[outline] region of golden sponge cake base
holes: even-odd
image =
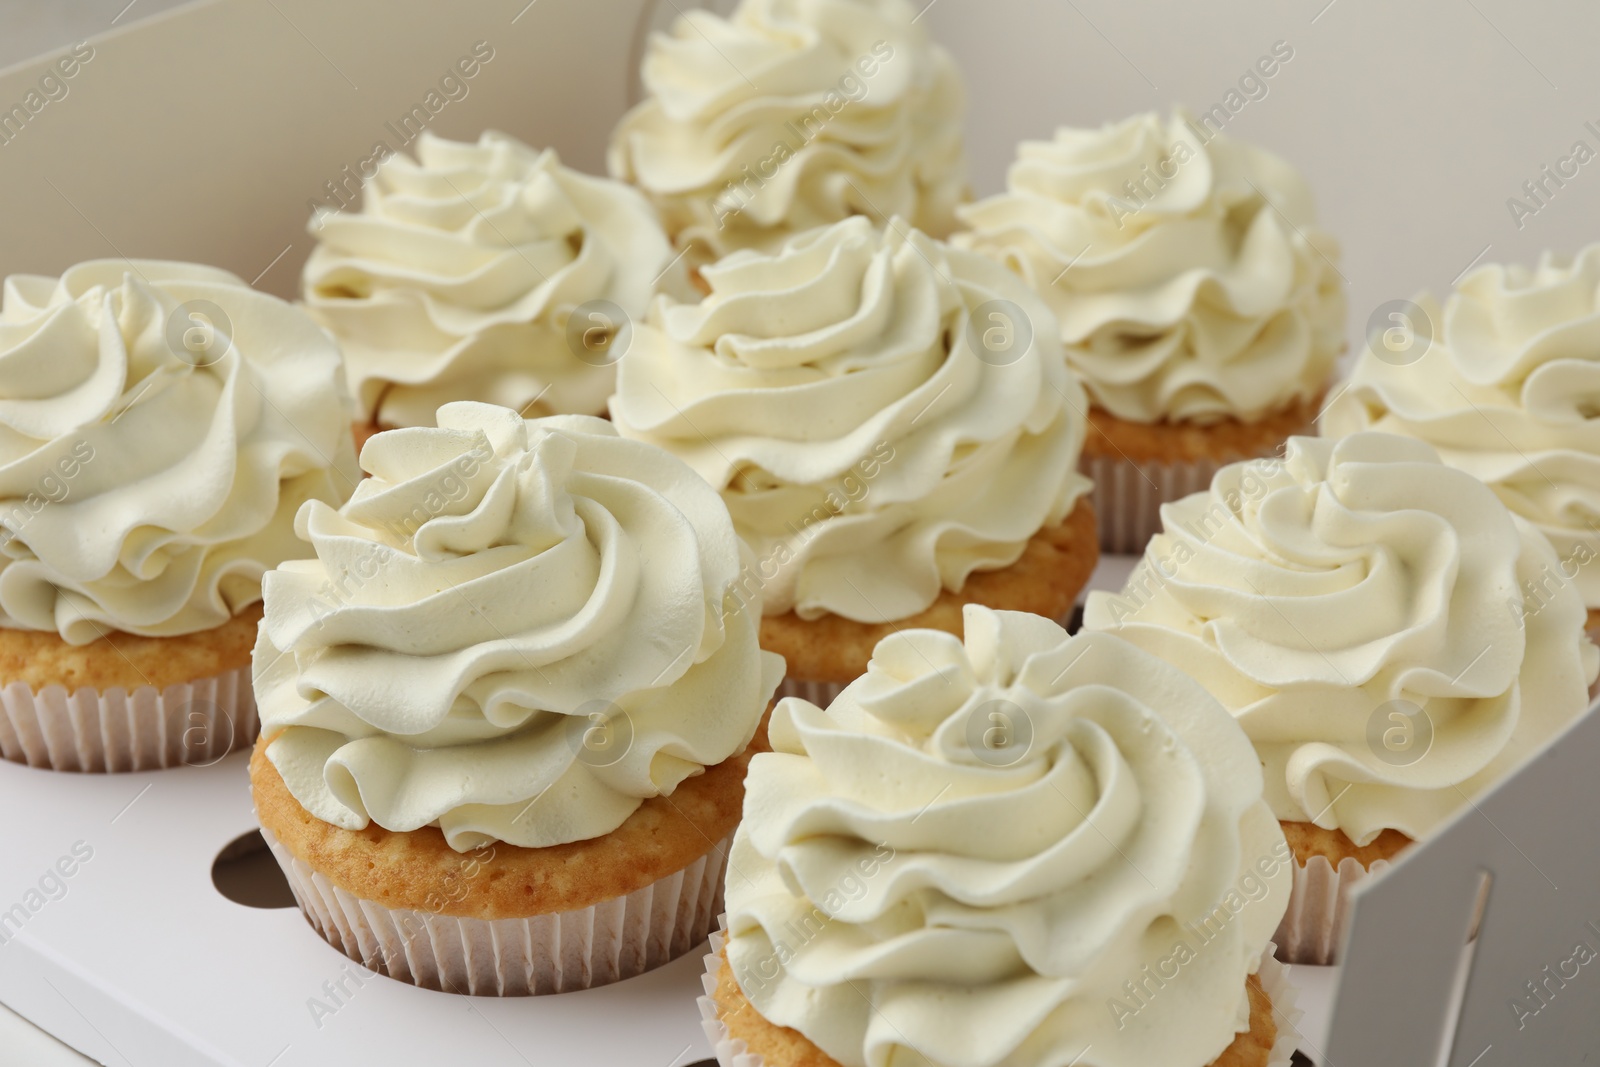
[[[971,602],[997,609],[1030,612],[1054,619],[1067,617],[1098,562],[1099,550],[1094,510],[1086,494],[1062,523],[1039,531],[1027,544],[1017,562],[1001,569],[971,573],[960,592],[943,591],[929,608],[914,616],[885,623],[865,623],[830,614],[808,621],[791,612],[762,618],[760,641],[763,648],[784,655],[790,679],[845,684],[864,674],[875,645],[885,637],[905,629],[935,628],[960,636],[963,632],[963,607]]]

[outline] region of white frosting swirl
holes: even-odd
[[[683,268],[668,272],[673,253],[652,208],[636,190],[617,182],[584,175],[562,166],[554,150],[536,151],[503,133],[485,132],[476,144],[447,141],[424,131],[416,143],[417,161],[398,153],[385,160],[367,186],[362,211],[314,218],[309,229],[321,239],[303,273],[304,299],[314,315],[343,344],[351,388],[366,419],[387,426],[432,425],[436,408],[452,400],[483,400],[521,410],[538,399],[540,412],[601,413],[614,383],[614,365],[604,358],[579,359],[567,336],[568,319],[576,306],[606,299],[631,318],[642,316],[657,281],[674,287]]]
[[[1245,986],[1287,905],[1291,859],[1282,834],[1262,798],[1262,773],[1245,737],[1218,704],[1182,672],[1106,634],[1068,635],[1046,618],[967,606],[964,641],[931,629],[904,631],[879,643],[868,670],[824,711],[795,697],[779,702],[769,729],[774,751],[752,759],[727,893],[728,956],[736,981],[764,1018],[799,1031],[846,1067],[915,1063],[935,1067],[1201,1067],[1216,1058],[1249,1023]]]
[[[965,90],[950,54],[930,41],[909,0],[742,0],[729,19],[698,8],[683,12],[669,33],[652,37],[642,70],[648,97],[625,116],[613,134],[608,164],[613,175],[635,183],[654,201],[679,244],[701,243],[717,257],[740,248],[772,249],[793,234],[854,215],[903,216],[922,230],[942,237],[954,227],[953,209],[967,189],[961,134]]]
[[[1168,120],[1149,112],[1097,129],[1060,128],[1052,142],[1024,142],[1008,176],[1008,191],[957,211],[968,230],[951,239],[1016,269],[1043,297],[1058,317],[1069,361],[1082,375],[1095,404],[1121,419],[1147,423],[1165,420],[1207,422],[1228,416],[1251,422],[1321,392],[1343,347],[1345,303],[1337,268],[1338,246],[1315,226],[1311,195],[1301,176],[1281,158],[1209,130],[1203,136],[1181,111]]]
[[[1567,264],[1546,253],[1536,267],[1486,265],[1467,277],[1442,307],[1424,295],[1416,301],[1427,322],[1413,322],[1408,329],[1433,334],[1431,342],[1414,332],[1400,338],[1402,349],[1380,355],[1370,345],[1358,360],[1347,387],[1323,415],[1322,432],[1331,437],[1372,429],[1418,437],[1436,448],[1444,461],[1485,481],[1507,507],[1536,525],[1552,542],[1562,562],[1561,577],[1576,583],[1588,608],[1600,608],[1600,568],[1587,565],[1600,555],[1600,244],[1588,246]]]
[[[755,613],[739,611],[728,591],[738,571],[740,548],[721,501],[691,470],[658,449],[619,439],[606,421],[581,415],[525,420],[509,409],[462,401],[439,409],[438,427],[392,430],[370,439],[361,456],[370,475],[341,510],[313,502],[297,518],[317,558],[288,564],[266,577],[265,617],[255,655],[255,680],[264,734],[281,731],[266,752],[297,800],[316,818],[353,830],[374,822],[396,832],[437,824],[457,851],[495,840],[533,848],[596,837],[616,829],[648,797],[671,793],[681,781],[739,752],[749,742],[783,671],[782,658],[758,649]]]
[[[270,568],[305,551],[293,534],[293,514],[308,499],[337,504],[348,496],[357,478],[338,349],[303,312],[221,270],[174,262],[106,260],[81,263],[57,278],[17,275],[6,278],[0,315],[0,626],[57,632],[71,644],[88,644],[111,629],[163,638],[215,628],[260,598],[260,578]]]
[[[1234,464],[1218,472],[1210,490],[1162,507],[1163,527],[1121,594],[1092,593],[1085,611],[1086,628],[1111,631],[1191,673],[1239,719],[1265,764],[1268,799],[1279,818],[1339,829],[1359,845],[1391,827],[1419,840],[1528,757],[1583,712],[1600,657],[1583,633],[1584,605],[1570,584],[1526,604],[1521,585],[1556,562],[1547,540],[1507,511],[1481,481],[1441,464],[1431,447],[1414,439],[1365,432],[1339,440],[1291,437],[1285,459]]]
[[[1050,314],[1015,276],[978,256],[953,250],[895,222],[881,232],[860,217],[792,239],[777,255],[740,252],[703,271],[712,292],[697,306],[658,301],[621,368],[611,413],[621,433],[656,443],[677,453],[724,494],[740,535],[756,550],[767,613],[795,612],[810,620],[828,612],[869,623],[903,618],[926,609],[944,588],[959,590],[972,570],[1009,566],[1042,527],[1061,522],[1090,485],[1076,470],[1085,431],[1086,398],[1061,356]],[[974,311],[996,300],[1010,301],[1023,320],[1011,323],[1013,352],[998,359],[973,338],[995,320],[973,323]],[[1033,343],[1019,351],[1031,322]]]

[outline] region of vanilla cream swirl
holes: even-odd
[[[1568,263],[1546,253],[1536,267],[1489,265],[1472,272],[1442,306],[1425,296],[1418,296],[1412,322],[1390,320],[1390,329],[1359,357],[1348,384],[1323,417],[1322,433],[1333,437],[1371,428],[1421,438],[1438,450],[1444,461],[1484,480],[1507,507],[1536,525],[1550,539],[1562,561],[1561,578],[1576,583],[1588,607],[1600,607],[1600,568],[1587,565],[1600,555],[1600,245],[1590,245]]]
[[[1291,437],[1285,459],[1234,464],[1219,471],[1210,490],[1162,507],[1163,527],[1121,594],[1091,593],[1085,627],[1112,632],[1190,672],[1235,715],[1255,744],[1266,772],[1266,796],[1279,818],[1341,830],[1360,846],[1390,827],[1420,840],[1581,715],[1600,657],[1583,634],[1584,604],[1569,584],[1525,603],[1523,584],[1557,562],[1548,542],[1470,475],[1443,465],[1425,442],[1386,434],[1362,433],[1339,440]]]
[[[652,37],[641,71],[648,96],[624,117],[611,138],[610,173],[638,185],[658,207],[668,230],[684,245],[699,243],[715,257],[740,248],[772,249],[792,234],[854,215],[899,216],[940,237],[954,228],[953,209],[967,191],[961,133],[965,91],[951,56],[930,41],[909,0],[742,0],[729,18],[691,6],[666,33]]]
[[[213,629],[259,599],[261,576],[280,562],[305,553],[293,531],[294,514],[305,501],[341,502],[357,480],[339,350],[303,312],[224,271],[171,261],[105,260],[77,264],[60,277],[8,276],[0,306],[0,614],[0,627],[56,632],[71,644],[86,644],[113,630],[160,638]]]
[[[1075,471],[1085,431],[1086,397],[1062,358],[1050,314],[1015,276],[979,256],[951,249],[895,221],[882,232],[860,217],[792,239],[777,255],[739,252],[704,270],[711,293],[698,305],[658,301],[621,366],[611,414],[621,433],[672,449],[722,492],[740,534],[755,550],[767,613],[795,612],[809,620],[828,612],[868,623],[904,618],[926,609],[943,589],[960,590],[970,572],[1011,565],[1040,528],[1061,522],[1090,484]],[[984,333],[994,329],[1011,350],[995,356]]]
[[[1344,303],[1335,242],[1315,226],[1311,196],[1303,179],[1289,164],[1269,152],[1196,127],[1181,111],[1168,120],[1150,112],[1098,129],[1060,128],[1052,141],[1023,143],[1008,175],[1006,192],[958,210],[966,230],[952,240],[1004,263],[1027,279],[1057,314],[1069,361],[1082,375],[1095,404],[1119,418],[1137,422],[1255,420],[1321,393],[1343,347]]]
[[[361,212],[318,215],[309,228],[320,240],[302,276],[305,303],[343,345],[352,389],[366,419],[387,426],[432,425],[436,408],[453,400],[479,400],[541,412],[602,413],[614,381],[614,363],[603,350],[584,360],[567,335],[573,309],[603,299],[631,318],[641,316],[658,280],[669,287],[683,271],[668,270],[673,254],[652,209],[637,191],[617,182],[584,175],[562,166],[554,150],[537,151],[502,133],[485,132],[476,144],[447,141],[425,132],[417,139],[417,160],[398,154],[386,158],[367,187]],[[602,328],[620,329],[615,312],[600,311]]]
[[[1218,703],[1179,670],[1105,634],[1073,637],[1042,617],[968,605],[964,640],[935,630],[903,630],[879,643],[868,670],[824,711],[796,697],[779,702],[769,728],[774,752],[752,759],[727,887],[728,958],[735,979],[764,1018],[800,1032],[846,1067],[915,1063],[935,1067],[1204,1067],[1249,1026],[1246,985],[1287,905],[1290,876],[1287,844],[1262,798],[1262,774],[1248,741]],[[1142,981],[1149,995],[1141,1005],[1127,990]]]
[[[745,748],[783,672],[781,657],[758,650],[756,614],[738,610],[728,591],[741,565],[739,544],[717,495],[669,454],[617,436],[606,421],[582,415],[525,420],[509,409],[460,401],[439,409],[437,428],[407,428],[376,435],[362,450],[368,477],[340,511],[314,502],[298,515],[297,530],[313,546],[316,558],[287,564],[266,578],[265,617],[255,655],[255,681],[268,755],[295,797],[312,815],[336,826],[361,830],[371,821],[394,832],[436,824],[457,851],[495,840],[533,848],[592,838],[614,831],[641,803]]]

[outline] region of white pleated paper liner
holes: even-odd
[[[748,1051],[744,1040],[733,1037],[722,1018],[714,994],[724,962],[721,955],[726,937],[726,916],[721,916],[716,933],[712,933],[702,983],[705,994],[698,999],[704,1029],[720,1067],[763,1067],[763,1056]],[[1297,993],[1289,977],[1289,969],[1274,959],[1275,946],[1269,943],[1263,953],[1257,972],[1263,988],[1271,1002],[1277,1035],[1266,1067],[1291,1067],[1300,1038],[1299,1022],[1304,1014],[1297,1004]]]
[[[1304,867],[1295,864],[1289,906],[1274,937],[1280,960],[1292,964],[1331,965],[1337,963],[1339,950],[1351,912],[1351,897],[1357,886],[1389,869],[1389,861],[1375,860],[1369,869],[1352,857],[1343,857],[1337,869],[1324,856],[1313,856]]]
[[[612,983],[651,971],[703,944],[722,905],[722,890],[731,834],[689,866],[629,894],[580,909],[531,917],[489,920],[448,916],[424,911],[390,908],[347,892],[296,858],[264,826],[261,831],[309,923],[333,946],[368,969],[428,989],[482,996],[523,996],[568,992]]]
[[[1304,1013],[1298,1005],[1298,993],[1290,978],[1289,968],[1279,963],[1275,957],[1276,946],[1269,942],[1263,953],[1257,973],[1263,989],[1271,1003],[1273,1018],[1277,1028],[1274,1046],[1269,1054],[1267,1067],[1291,1067],[1301,1039],[1299,1025]]]
[[[1141,556],[1152,536],[1161,531],[1160,505],[1208,489],[1217,470],[1235,460],[1222,461],[1204,460],[1188,463],[1135,462],[1117,457],[1098,456],[1083,458],[1080,468],[1094,483],[1091,499],[1096,515],[1100,547],[1104,553]]]
[[[780,700],[786,697],[799,697],[821,708],[827,708],[833,700],[850,683],[842,683],[811,681],[786,676],[775,691],[774,700]]]
[[[103,691],[85,686],[71,693],[57,683],[36,691],[20,681],[0,687],[0,757],[34,767],[83,772],[128,772],[213,764],[230,752],[252,746],[259,728],[249,665],[211,678],[164,687],[142,686],[129,692],[117,686]]]

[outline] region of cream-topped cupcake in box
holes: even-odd
[[[1600,245],[1591,245],[1567,262],[1546,252],[1535,267],[1493,264],[1480,267],[1461,282],[1442,307],[1427,295],[1387,305],[1350,377],[1322,418],[1321,433],[1332,438],[1369,429],[1421,438],[1437,449],[1443,460],[1484,480],[1507,507],[1538,527],[1554,545],[1559,562],[1524,590],[1534,607],[1548,600],[1557,586],[1574,584],[1586,603],[1590,631],[1600,630],[1600,419]]]
[[[822,703],[865,670],[874,644],[897,629],[924,625],[959,633],[963,603],[973,602],[1059,617],[1069,614],[1098,557],[1088,482],[1077,470],[1085,429],[1085,395],[1062,355],[1051,315],[1018,278],[984,258],[947,247],[895,220],[883,231],[859,217],[793,238],[775,253],[736,252],[703,271],[711,292],[697,305],[659,299],[621,366],[611,413],[620,433],[671,449],[720,491],[755,558],[740,578],[741,596],[764,605],[762,643],[788,662],[787,690]]]
[[[1341,941],[1351,887],[1473,802],[1584,713],[1600,656],[1585,634],[1583,600],[1570,584],[1536,605],[1523,589],[1557,563],[1544,535],[1506,509],[1482,481],[1442,463],[1430,446],[1411,438],[1362,432],[1340,440],[1291,437],[1285,457],[1235,463],[1218,472],[1209,490],[1163,507],[1164,526],[1120,593],[1092,592],[1085,609],[1085,628],[1112,633],[1191,673],[1236,716],[1254,743],[1266,773],[1266,795],[1298,859],[1295,895],[1277,942],[1291,962],[1331,963]]]
[[[438,410],[438,426],[387,431],[369,440],[361,456],[369,475],[343,508],[309,503],[296,520],[315,555],[269,573],[253,671],[263,726],[250,773],[262,830],[310,922],[331,943],[369,968],[429,988],[484,995],[549,994],[617,981],[660,965],[704,940],[716,914],[729,836],[739,816],[746,760],[783,669],[781,658],[758,649],[756,616],[739,610],[733,591],[742,551],[723,503],[688,467],[661,450],[620,438],[606,421],[581,415],[525,420],[509,408],[459,401]]]
[[[265,571],[308,550],[294,535],[294,514],[309,500],[337,506],[359,478],[349,437],[349,410],[338,349],[302,311],[218,269],[175,262],[104,260],[77,264],[58,278],[17,275],[5,279],[0,317],[0,756],[37,766],[82,771],[127,771],[212,762],[255,738],[256,720],[248,673]]]
[[[868,671],[824,710],[797,698],[779,702],[770,721],[771,750],[750,763],[743,822],[735,834],[724,931],[707,960],[702,1016],[723,1067],[876,1067],[909,1062],[939,1067],[1288,1067],[1296,1041],[1294,992],[1268,941],[1289,900],[1292,863],[1287,843],[1262,796],[1262,771],[1246,736],[1196,681],[1150,654],[1101,633],[1073,636],[1043,617],[967,606],[964,637],[928,630],[905,630],[879,643]]]
[[[1289,434],[1308,431],[1343,344],[1345,305],[1336,244],[1316,226],[1311,194],[1302,176],[1276,154],[1234,139],[1179,111],[1169,118],[1150,112],[1096,129],[1061,128],[1050,141],[1023,142],[1008,175],[1006,192],[959,209],[964,229],[951,240],[1005,264],[1025,278],[1057,315],[1068,360],[1083,377],[1093,404],[1084,467],[1093,480],[1104,549],[1121,553],[1139,553],[1160,524],[1159,504],[1204,489],[1219,465],[1275,451]]]
[[[619,182],[585,175],[563,166],[553,149],[538,151],[502,133],[486,132],[475,144],[449,141],[424,131],[417,141],[415,159],[400,153],[385,158],[366,187],[360,212],[319,212],[308,228],[319,241],[304,269],[302,284],[306,306],[343,346],[351,389],[359,406],[358,438],[384,428],[432,425],[437,407],[455,400],[484,400],[536,415],[556,413],[603,414],[630,328],[657,287],[684,294],[688,282],[651,207],[637,191]]]
[[[610,173],[639,187],[658,208],[669,233],[696,267],[741,248],[773,250],[795,233],[860,214],[882,222],[895,215],[938,237],[954,228],[953,210],[968,191],[961,133],[965,100],[963,81],[948,51],[931,41],[910,0],[742,0],[728,17],[689,6],[665,34],[652,35],[641,71],[647,97],[623,118],[611,137]]]

